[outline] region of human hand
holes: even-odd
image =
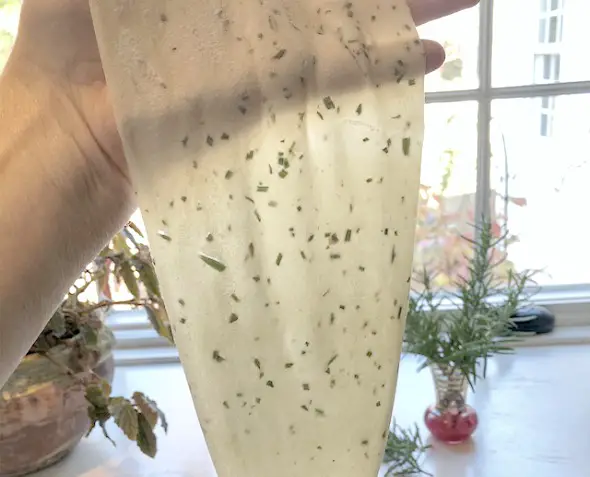
[[[97,151],[96,157],[88,157],[90,165],[102,162],[99,167],[104,168],[104,160],[108,166],[108,170],[128,180],[128,171],[120,138],[117,131],[103,72],[87,0],[24,0],[18,38],[7,69],[17,76],[35,77],[35,84],[48,89],[78,114],[63,119],[63,124],[75,134],[81,134],[85,137],[75,139],[82,143],[89,140],[97,142],[89,150]],[[407,0],[416,24],[420,25],[476,5],[479,0]],[[444,60],[444,51],[441,45],[433,41],[423,40],[426,57],[426,71],[431,72],[441,66]]]

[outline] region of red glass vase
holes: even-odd
[[[441,366],[431,366],[435,386],[437,401],[425,411],[424,420],[427,427],[435,439],[448,444],[458,444],[469,439],[478,426],[478,418],[475,410],[465,402],[468,389],[467,379],[456,370],[449,370]]]

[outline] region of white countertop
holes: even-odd
[[[425,468],[436,477],[590,477],[590,345],[524,348],[520,348],[516,355],[499,357],[492,360],[487,381],[478,384],[477,393],[470,396],[470,402],[478,411],[480,423],[472,442],[451,448],[434,442],[426,457]],[[159,453],[153,461],[144,456],[113,427],[111,435],[117,443],[116,449],[96,431],[79,445],[69,458],[50,469],[37,473],[35,477],[216,477],[194,410],[182,370],[179,365],[118,367],[114,385],[114,393],[129,395],[135,390],[142,391],[155,400],[166,413],[170,427],[168,436],[159,434]],[[428,435],[422,423],[422,413],[433,400],[433,385],[428,371],[415,372],[417,361],[412,357],[406,357],[402,362],[394,414],[399,424],[407,426],[419,423],[424,438]]]

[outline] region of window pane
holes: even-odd
[[[422,26],[418,28],[421,37],[438,41],[445,47],[447,58],[445,64],[437,71],[427,76],[425,85],[428,92],[478,88],[479,82],[477,72],[478,50],[479,7],[475,7],[451,16]]]
[[[430,104],[426,106],[426,129],[423,156],[420,199],[414,263],[416,272],[420,273],[425,266],[430,272],[440,272],[437,278],[437,285],[448,288],[450,280],[465,272],[465,261],[463,255],[470,246],[459,238],[459,234],[468,234],[473,231],[468,225],[474,221],[475,215],[476,163],[477,138],[477,104],[473,102]],[[419,282],[414,282],[414,288],[420,289]]]
[[[4,2],[0,1],[0,71],[2,71],[12,47],[17,30],[20,8],[20,1],[12,0],[8,0]]]
[[[549,37],[548,41],[549,43],[553,43],[557,42],[558,20],[559,20],[557,16],[552,16],[549,21]]]
[[[546,137],[550,135],[549,128],[549,123],[550,119],[548,114],[543,112],[540,116],[540,135],[544,137]]]
[[[494,0],[494,37],[492,65],[492,81],[494,87],[515,86],[535,83],[535,55],[559,55],[560,60],[558,81],[563,82],[590,80],[590,61],[587,61],[586,43],[582,39],[587,37],[588,24],[587,20],[590,16],[590,2],[586,0],[567,0],[559,10],[549,15],[543,14],[538,0],[518,0],[518,8],[514,7],[514,0]]]
[[[540,44],[546,42],[546,37],[547,19],[543,18],[539,21],[539,36],[538,40]]]
[[[590,94],[553,97],[545,102],[540,98],[534,98],[494,101],[492,107],[491,141],[492,151],[492,187],[495,197],[492,214],[512,234],[506,244],[508,259],[517,270],[532,269],[541,270],[535,278],[540,285],[566,285],[590,283],[590,253],[588,244],[590,237],[590,222],[587,217],[590,206],[590,114]]]

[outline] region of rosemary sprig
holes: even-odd
[[[394,423],[393,428],[389,433],[384,456],[384,462],[389,465],[384,477],[405,476],[410,476],[422,474],[431,475],[422,469],[421,464],[425,452],[430,446],[423,443],[418,427],[405,429]]]
[[[445,374],[457,371],[464,375],[472,388],[478,378],[485,378],[488,358],[494,355],[512,352],[514,342],[511,316],[530,296],[528,290],[533,274],[528,271],[520,273],[509,271],[505,282],[495,277],[494,270],[499,264],[494,255],[495,248],[505,237],[493,238],[491,223],[476,226],[480,238],[476,241],[463,237],[473,244],[473,254],[469,259],[467,276],[457,278],[454,283],[455,293],[446,296],[455,306],[448,310],[441,310],[442,296],[433,284],[434,280],[424,269],[421,278],[423,291],[410,299],[404,343],[404,351],[421,356],[423,360],[419,369],[432,365],[439,365]],[[481,374],[479,364],[483,364]]]

